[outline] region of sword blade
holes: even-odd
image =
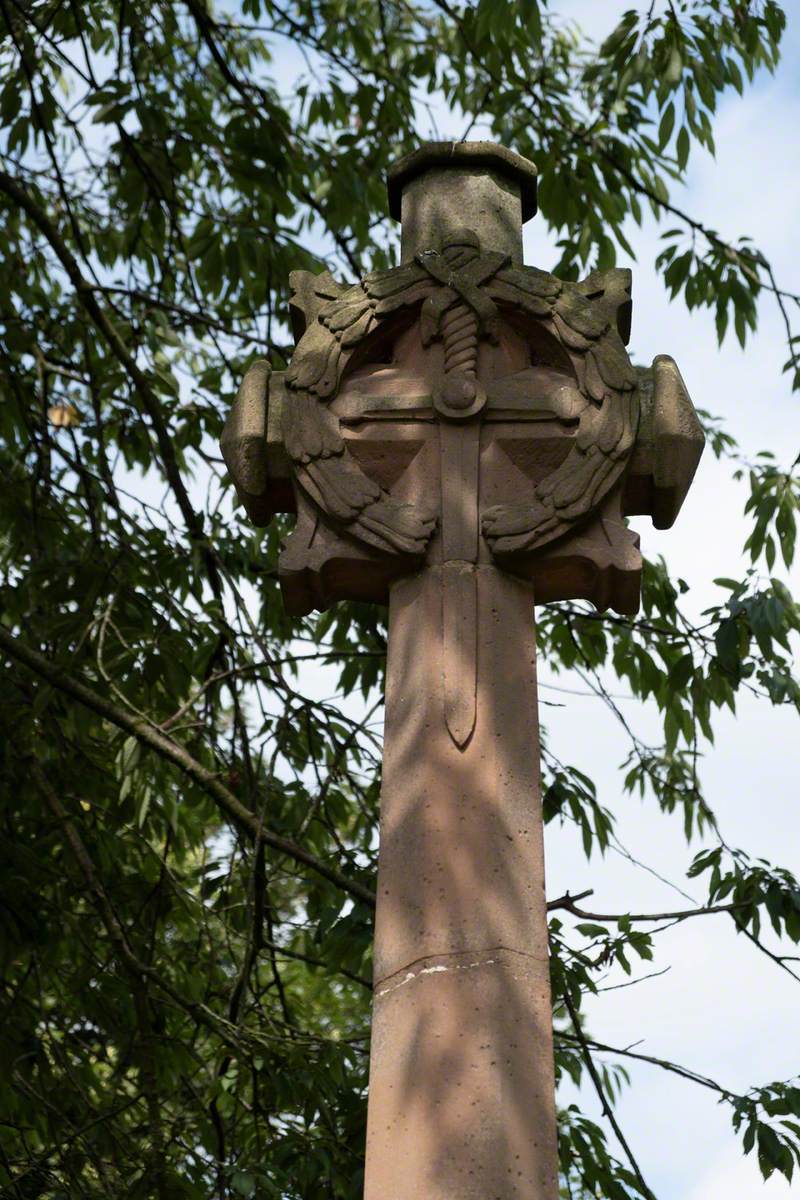
[[[443,556],[442,599],[443,677],[444,714],[446,725],[455,744],[462,747],[468,740],[475,726],[477,685],[477,598],[475,568],[478,556],[479,534],[479,479],[480,423],[454,424],[444,421],[439,424],[441,468],[441,519]]]

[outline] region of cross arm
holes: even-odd
[[[669,355],[657,355],[650,368],[638,368],[641,411],[639,429],[623,493],[623,514],[628,515],[650,515],[656,528],[663,529],[673,526],[687,494],[704,448],[705,438],[701,424],[675,361]]]
[[[282,439],[282,415],[285,402],[285,390],[282,373],[273,373],[267,360],[256,360],[247,371],[225,423],[220,443],[223,456],[236,488],[238,499],[255,525],[266,526],[277,512],[295,512],[291,464]]]

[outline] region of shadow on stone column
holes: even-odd
[[[391,646],[389,664],[376,943],[375,992],[365,1197],[369,1200],[552,1200],[558,1195],[551,1015],[540,803],[532,588],[488,567],[473,567],[478,595],[478,685],[475,728],[463,749],[456,746],[444,722],[441,642],[442,568],[432,568],[393,587],[390,606]]]

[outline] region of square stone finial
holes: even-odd
[[[430,142],[401,159],[388,171],[389,214],[402,222],[401,261],[411,261],[417,253],[439,249],[446,233],[467,227],[478,235],[483,250],[509,254],[515,263],[522,264],[522,225],[536,213],[537,169],[533,163],[505,147],[482,141],[478,142]]]

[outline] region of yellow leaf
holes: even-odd
[[[77,409],[71,404],[65,402],[50,406],[47,413],[48,418],[51,424],[57,428],[77,426],[80,422],[80,415]]]

